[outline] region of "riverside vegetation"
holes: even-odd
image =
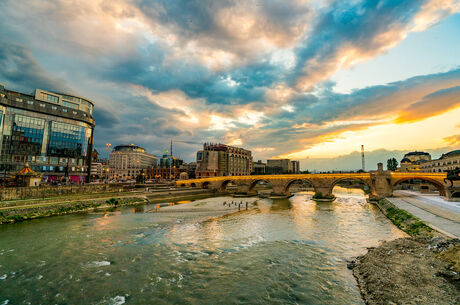
[[[52,216],[64,215],[72,213],[88,211],[98,209],[104,210],[113,208],[119,205],[129,205],[145,203],[145,199],[139,198],[112,198],[108,200],[98,200],[82,202],[76,202],[60,203],[55,205],[37,206],[0,211],[0,224],[16,222]]]
[[[382,199],[376,203],[382,212],[399,228],[411,236],[383,243],[378,247],[368,249],[368,253],[353,260],[348,266],[352,270],[366,304],[420,304],[447,305],[460,303],[460,241],[456,239],[449,239],[433,229],[411,214],[406,211],[399,209],[386,199]]]

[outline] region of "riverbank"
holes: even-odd
[[[211,200],[201,200],[197,202],[190,202],[169,206],[162,207],[159,209],[155,208],[148,212],[163,213],[183,213],[194,212],[198,213],[209,212],[215,213],[216,215],[229,214],[235,212],[248,210],[252,209],[257,206],[257,202],[259,198],[246,198],[240,200],[230,197],[222,197],[223,203]]]
[[[5,224],[45,217],[64,215],[74,213],[80,213],[98,210],[104,211],[112,209],[119,206],[135,205],[153,203],[168,203],[184,200],[197,200],[217,195],[208,191],[196,190],[185,191],[183,190],[170,190],[162,192],[128,192],[101,194],[71,195],[57,198],[55,197],[43,199],[18,200],[0,203],[0,224]]]
[[[369,249],[368,253],[357,258],[349,264],[356,279],[365,303],[370,305],[377,304],[458,304],[460,300],[460,241],[456,239],[450,239],[430,227],[406,211],[399,209],[387,200],[383,199],[376,203],[382,212],[399,228],[409,234],[410,238],[404,238],[382,243],[379,247]]]

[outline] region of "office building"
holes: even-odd
[[[291,173],[296,174],[300,173],[300,162],[295,160],[291,160],[290,163],[291,161],[291,169],[290,167]]]
[[[95,122],[92,116],[94,104],[89,100],[75,95],[46,91],[37,88],[33,94],[27,94],[5,89],[3,85],[0,85],[0,176],[8,177],[28,164],[32,170],[43,175],[43,179],[48,181],[65,180],[65,176],[72,182],[77,183],[89,180]]]
[[[288,159],[268,159],[267,162],[266,172],[270,174],[292,174],[299,173],[300,171],[300,165],[299,161],[296,161]]]
[[[148,169],[157,167],[157,157],[146,152],[144,148],[133,144],[128,144],[126,145],[119,145],[114,148],[110,155],[109,165],[110,171],[110,179],[121,180],[136,179],[140,172],[146,173]]]
[[[251,151],[242,148],[221,144],[205,143],[203,146],[203,150],[197,151],[197,161],[196,176],[197,178],[213,176],[232,176],[251,175],[253,163]]]
[[[258,162],[253,162],[253,172],[251,172],[255,175],[261,175],[266,174],[266,170],[267,164],[263,162],[260,160],[256,161]]]

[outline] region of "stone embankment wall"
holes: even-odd
[[[44,198],[67,195],[74,194],[102,193],[111,192],[120,192],[134,187],[130,185],[110,184],[94,184],[89,185],[79,185],[57,186],[24,187],[9,187],[0,189],[0,201],[21,199],[40,198]]]

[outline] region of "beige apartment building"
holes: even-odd
[[[460,167],[460,150],[455,150],[444,154],[438,159],[433,160],[425,162],[421,165],[421,171],[426,172],[430,172],[437,173],[444,172],[448,170],[452,170],[456,168],[456,167]]]
[[[235,176],[250,175],[253,169],[253,163],[251,151],[242,148],[221,144],[204,143],[203,150],[197,151],[197,159],[196,176],[197,178],[215,176]]]
[[[119,145],[114,148],[110,156],[109,166],[110,168],[110,178],[113,179],[118,180],[135,179],[141,171],[147,172],[147,169],[156,167],[157,163],[157,157],[146,152],[144,148],[131,144],[126,145]]]

